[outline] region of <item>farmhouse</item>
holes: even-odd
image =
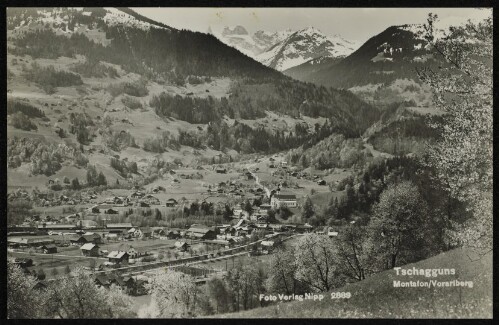
[[[271,199],[271,201],[270,205],[274,208],[286,207],[293,208],[297,206],[297,204],[296,195],[292,194],[274,194]]]
[[[160,205],[160,200],[156,197],[150,194],[149,194],[145,196],[141,199],[141,202],[144,202],[150,205]]]
[[[33,266],[33,260],[28,258],[15,258],[14,263],[14,264],[18,265],[23,269],[28,267]]]
[[[139,257],[144,256],[149,254],[147,251],[142,248],[136,248],[132,246],[131,246],[127,249],[127,253],[129,256],[129,258],[131,258],[135,259]]]
[[[41,246],[41,248],[44,254],[52,254],[57,253],[57,247],[53,244],[45,244]]]
[[[82,253],[83,256],[91,256],[95,257],[99,256],[99,246],[95,244],[91,243],[87,243],[83,245],[82,245],[80,249]]]
[[[186,242],[182,241],[176,241],[174,245],[177,250],[181,251],[185,251],[187,250],[189,245]]]
[[[298,225],[295,227],[295,231],[298,233],[306,233],[310,232],[313,228],[312,226],[308,224],[303,224],[305,225]]]
[[[175,199],[171,198],[167,200],[166,203],[166,207],[173,207],[177,206],[178,202]]]
[[[192,238],[199,239],[215,239],[216,237],[216,233],[214,229],[202,225],[198,225],[194,224],[187,231],[187,235]]]
[[[129,256],[127,252],[121,251],[111,251],[107,257],[109,260],[109,262],[116,264],[128,263]]]
[[[101,236],[95,233],[89,233],[70,239],[72,245],[83,245],[87,243],[89,243],[100,244],[102,241]]]

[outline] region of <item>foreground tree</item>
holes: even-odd
[[[284,293],[288,295],[292,294],[296,294],[304,292],[305,286],[295,278],[296,266],[294,254],[294,249],[280,249],[271,255],[270,268],[269,276],[266,281],[266,287],[268,292],[273,293]]]
[[[191,317],[195,316],[195,312],[198,289],[192,277],[180,272],[168,271],[152,278],[152,281],[149,286],[152,297],[150,305],[140,315],[141,317],[158,318],[178,318]]]
[[[343,273],[351,279],[358,281],[365,279],[369,272],[370,266],[367,243],[367,232],[364,226],[362,226],[355,224],[348,224],[340,233],[337,242],[338,251],[341,262]]]
[[[428,67],[419,72],[420,78],[433,89],[435,105],[447,114],[442,123],[433,126],[439,130],[441,135],[440,141],[429,150],[429,165],[436,169],[439,180],[446,185],[451,196],[467,204],[472,217],[463,222],[455,221],[453,238],[455,243],[474,248],[477,252],[482,253],[492,250],[492,152],[493,148],[492,101],[493,94],[492,79],[493,24],[491,17],[477,24],[470,22],[462,27],[451,27],[447,34],[438,38],[435,26],[438,16],[430,14],[426,28],[425,38],[432,45],[436,54],[448,63],[437,71]]]
[[[227,289],[225,283],[220,277],[214,277],[208,281],[206,287],[207,295],[210,299],[210,303],[213,309],[217,313],[223,313],[229,311],[228,307],[229,307],[228,295]]]
[[[369,246],[370,254],[376,259],[378,266],[378,270],[386,269],[416,261],[425,257],[425,238],[428,231],[429,217],[428,208],[426,203],[421,196],[416,186],[408,181],[393,184],[381,193],[379,202],[373,208],[373,216],[368,226],[369,236]]]
[[[97,318],[115,318],[130,317],[134,315],[129,312],[131,309],[131,301],[120,291],[114,289],[110,291],[96,287],[92,278],[80,267],[76,267],[73,271],[71,276],[68,276],[58,281],[50,283],[47,288],[46,311],[48,317],[54,317],[66,319]]]
[[[328,291],[333,288],[340,286],[344,283],[344,276],[339,273],[339,260],[334,241],[327,236],[322,236],[315,234],[305,234],[299,241],[296,246],[295,252],[296,272],[296,279],[308,285],[312,289],[318,291]]]
[[[29,275],[25,275],[20,267],[11,260],[7,260],[7,317],[10,319],[25,319],[42,317],[40,308],[43,304],[42,294],[34,289],[36,283],[36,279]]]

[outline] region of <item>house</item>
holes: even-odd
[[[149,252],[141,248],[136,248],[132,246],[131,246],[127,249],[127,253],[129,256],[129,258],[135,259],[139,257],[149,255]]]
[[[176,241],[174,245],[176,249],[183,252],[187,251],[187,250],[189,246],[186,242],[182,241]]]
[[[333,230],[332,228],[329,228],[327,232],[327,235],[330,237],[336,237],[338,236],[338,232]]]
[[[308,224],[303,224],[305,225],[298,225],[295,227],[295,231],[298,233],[306,233],[310,232],[313,228],[312,226]]]
[[[318,180],[317,183],[319,185],[326,185],[327,184],[325,180],[321,179],[322,180]]]
[[[166,203],[166,207],[173,207],[177,206],[178,203],[177,200],[176,200],[172,198],[171,198],[167,200]]]
[[[136,191],[132,193],[129,197],[133,199],[138,199],[144,196],[145,194],[139,191]]]
[[[142,233],[139,228],[132,228],[128,230],[127,233],[130,237],[133,237],[137,238],[141,236],[142,234]]]
[[[21,268],[25,269],[25,268],[33,266],[33,260],[28,258],[15,258],[14,263],[15,264],[19,265]]]
[[[236,204],[238,205],[234,206],[233,213],[234,217],[239,218],[243,213],[243,212],[242,208],[240,204]]]
[[[141,202],[144,202],[150,205],[160,205],[160,200],[156,197],[150,194],[149,194],[145,196],[141,199]]]
[[[44,254],[52,254],[57,253],[57,247],[53,244],[45,244],[41,246],[41,248]]]
[[[248,171],[248,172],[245,173],[245,176],[247,180],[253,180],[254,178],[253,174],[252,173]]]
[[[216,233],[214,229],[201,225],[192,225],[187,231],[188,236],[195,239],[215,239],[216,237]]]
[[[284,207],[293,208],[297,206],[297,202],[296,195],[292,194],[274,194],[271,199],[271,203],[270,204],[273,208],[277,208]]]
[[[72,245],[79,245],[77,246],[83,245],[87,243],[91,243],[98,244],[102,243],[102,239],[100,235],[95,233],[87,233],[82,235],[74,237],[70,239]]]
[[[31,288],[34,290],[45,290],[47,287],[48,286],[48,282],[45,280],[40,280],[42,281],[37,281],[33,287]]]
[[[216,173],[222,174],[226,174],[227,170],[226,168],[222,168],[218,167],[220,168],[216,168]]]
[[[112,208],[110,208],[104,211],[106,212],[103,213],[108,214],[117,214],[120,212]]]
[[[110,280],[107,275],[103,274],[99,274],[95,277],[94,282],[97,286],[104,287],[109,287],[111,283]]]
[[[129,256],[127,252],[121,251],[111,251],[107,257],[108,258],[110,263],[117,264],[128,263]]]
[[[150,207],[150,204],[146,202],[142,201],[140,201],[136,203],[135,206],[140,207]]]
[[[80,248],[81,251],[83,256],[99,257],[99,246],[95,244],[91,243],[87,243],[83,245]]]

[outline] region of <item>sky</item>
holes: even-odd
[[[439,16],[442,25],[453,25],[462,23],[469,19],[475,20],[485,18],[491,14],[492,9],[454,8],[132,8],[137,12],[154,20],[179,29],[187,29],[202,32],[207,32],[209,26],[216,33],[221,31],[226,26],[232,27],[238,25],[243,26],[251,34],[258,30],[272,31],[273,32],[288,29],[297,30],[311,26],[315,27],[327,35],[333,35],[338,34],[347,39],[363,42],[393,25],[425,23],[429,12],[435,13]]]

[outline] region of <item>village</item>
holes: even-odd
[[[305,222],[285,222],[276,211],[286,211],[290,214],[299,214],[305,192],[300,190],[299,182],[323,191],[331,192],[325,180],[319,176],[289,168],[284,160],[277,162],[278,156],[264,159],[257,159],[236,168],[222,165],[213,166],[211,172],[204,174],[201,194],[192,183],[192,174],[199,173],[200,168],[190,169],[186,168],[168,172],[169,183],[157,182],[144,187],[134,186],[130,190],[118,189],[105,191],[116,195],[104,196],[96,192],[83,192],[78,198],[62,195],[49,197],[46,193],[38,193],[37,201],[44,213],[26,217],[23,223],[8,229],[8,253],[25,272],[34,275],[38,280],[37,285],[41,288],[67,274],[78,264],[94,277],[96,286],[109,287],[116,284],[131,296],[147,295],[146,284],[152,274],[171,268],[194,276],[196,283],[203,284],[213,275],[223,274],[241,258],[257,258],[264,259],[287,240],[291,242],[303,233],[314,232],[330,237],[339,235],[332,227],[314,227]],[[147,216],[157,209],[161,215],[190,213],[193,204],[198,205],[199,211],[219,209],[228,217],[218,224],[200,219],[198,223],[182,224],[144,225],[134,222],[126,222],[125,216],[131,211]],[[11,193],[11,199],[29,195],[24,190],[18,190]],[[215,180],[207,186],[207,180]]]

